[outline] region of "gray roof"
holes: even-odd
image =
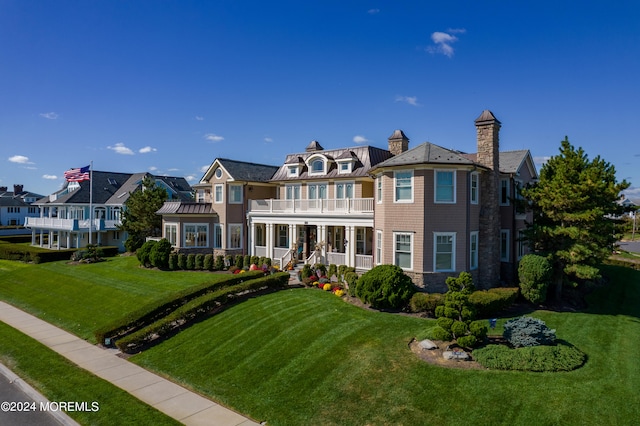
[[[216,214],[212,207],[210,203],[202,203],[179,201],[166,201],[164,205],[155,213],[160,215],[165,214],[207,214],[212,215]]]
[[[130,193],[134,192],[139,189],[141,183],[145,176],[149,176],[164,183],[175,191],[178,198],[188,199],[191,189],[185,178],[173,177],[155,176],[145,172],[132,174],[128,173],[93,171],[91,180],[79,182],[80,188],[67,192],[68,182],[64,188],[50,196],[42,198],[34,203],[39,205],[80,204],[89,204],[90,200],[95,204],[123,205],[129,197]]]
[[[526,159],[529,154],[529,150],[519,150],[515,151],[507,151],[499,152],[499,168],[501,173],[508,174],[517,173]],[[477,153],[472,154],[464,154],[464,156],[472,161],[477,162]]]
[[[248,162],[220,158],[216,159],[233,178],[233,179],[238,181],[261,182],[266,182],[270,180],[279,167],[275,166]]]
[[[350,178],[367,176],[372,167],[392,156],[390,151],[370,146],[357,146],[359,147],[344,148],[311,152],[297,153],[288,154],[283,164],[273,176],[271,181],[282,181],[306,179]],[[315,176],[308,175],[308,169],[305,163],[308,158],[314,155],[322,155],[330,160],[339,159],[353,158],[354,161],[351,173],[345,174],[339,174],[336,164],[331,161],[326,174]],[[297,177],[290,177],[287,171],[289,165],[294,164],[299,164],[301,161],[303,166],[301,171]]]
[[[428,163],[433,164],[468,165],[474,165],[473,161],[465,157],[461,152],[450,150],[428,142],[427,142],[397,155],[377,165],[377,167],[392,167]]]

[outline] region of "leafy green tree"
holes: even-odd
[[[627,181],[617,182],[615,175],[615,167],[597,156],[590,161],[582,148],[575,149],[566,137],[561,143],[560,154],[551,158],[541,169],[539,182],[522,190],[522,194],[529,202],[534,214],[533,224],[529,224],[525,234],[530,246],[535,252],[547,256],[551,262],[553,270],[554,297],[559,301],[564,281],[574,283],[578,280],[588,280],[600,278],[599,263],[610,255],[614,244],[619,238],[620,222],[617,218],[624,212],[624,207],[617,203],[621,192],[630,186]]]
[[[162,217],[155,213],[161,208],[168,196],[166,191],[162,188],[156,185],[155,181],[150,176],[146,176],[142,182],[142,189],[131,193],[126,203],[126,207],[122,214],[122,222],[120,229],[126,231],[130,237],[143,241],[147,236],[161,236]]]

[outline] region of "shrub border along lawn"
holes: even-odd
[[[117,418],[119,423],[134,424],[176,425],[180,423],[142,402],[127,392],[79,367],[40,343],[0,321],[0,361],[7,366],[23,380],[28,383],[51,401],[98,402],[99,411],[68,411],[68,415],[81,424],[102,425],[112,425]]]
[[[473,356],[479,364],[490,369],[527,371],[534,372],[550,372],[569,371],[574,370],[582,366],[586,361],[586,355],[577,348],[568,344],[560,343],[554,345],[543,345],[517,348],[513,349],[503,345],[490,345],[473,351]]]
[[[100,328],[94,332],[97,342],[104,343],[107,338],[112,339],[116,339],[133,332],[154,322],[167,315],[181,306],[196,298],[208,293],[249,280],[254,279],[263,275],[263,271],[249,271],[245,273],[236,275],[229,275],[228,279],[211,283],[211,282],[188,288],[178,292],[171,294],[144,306]]]
[[[289,272],[283,272],[243,282],[229,287],[225,287],[211,293],[207,293],[190,301],[149,325],[116,341],[116,345],[122,352],[131,354],[138,352],[154,342],[162,339],[170,335],[178,328],[207,316],[224,306],[229,304],[241,297],[266,289],[279,289],[286,286],[290,277]]]

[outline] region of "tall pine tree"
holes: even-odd
[[[525,234],[531,247],[534,251],[547,256],[553,264],[554,297],[560,300],[563,283],[600,278],[599,264],[610,255],[614,244],[620,238],[620,223],[618,219],[625,209],[617,202],[620,198],[621,192],[630,186],[627,181],[616,182],[615,168],[598,156],[590,161],[582,148],[575,149],[566,137],[561,143],[560,154],[551,158],[541,169],[539,182],[523,190],[523,195],[530,202],[534,215],[533,223],[529,225]]]

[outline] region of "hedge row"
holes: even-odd
[[[470,295],[469,300],[474,306],[476,310],[478,318],[488,318],[492,317],[515,302],[518,296],[519,288],[515,287],[513,288],[492,288],[488,290],[475,291]]]
[[[181,326],[209,315],[213,310],[227,304],[244,295],[265,289],[276,289],[284,287],[288,283],[290,276],[286,271],[252,280],[216,291],[196,298],[149,325],[121,339],[117,340],[116,345],[123,353],[135,353],[155,339],[162,338]]]
[[[640,270],[640,263],[636,262],[634,262],[631,260],[626,260],[618,258],[609,258],[604,261],[605,264],[615,266],[619,266],[631,268],[636,270]]]
[[[49,262],[63,260],[69,260],[75,249],[53,250],[49,250],[33,247],[9,243],[2,243],[0,246],[0,259],[39,263]]]
[[[140,308],[102,327],[94,332],[97,341],[101,343],[107,338],[114,339],[146,326],[154,322],[192,300],[205,294],[213,292],[222,288],[235,285],[264,275],[263,271],[249,271],[245,273],[236,275],[229,275],[228,279],[212,283],[211,282],[188,288],[178,292],[173,293]]]

